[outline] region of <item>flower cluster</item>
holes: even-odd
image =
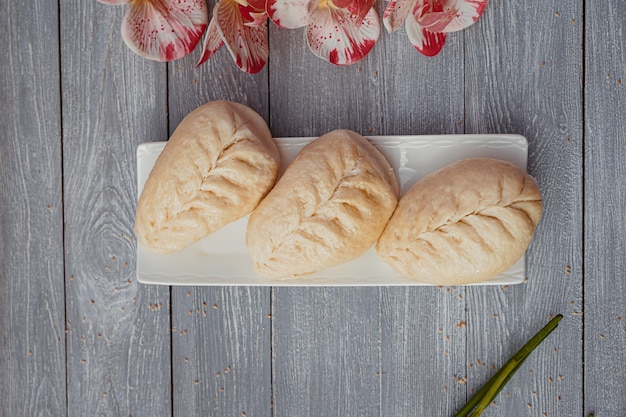
[[[193,51],[204,33],[203,52],[198,65],[204,63],[221,47],[225,45],[239,69],[248,73],[256,73],[264,67],[269,54],[268,19],[281,28],[293,28],[306,27],[306,40],[311,51],[317,56],[335,65],[350,65],[363,59],[374,46],[380,36],[380,21],[374,6],[375,0],[219,0],[215,6],[210,21],[206,0],[97,0],[106,4],[131,4],[122,22],[121,37],[133,51],[146,58],[161,61],[170,61],[184,57]],[[383,15],[383,24],[390,34],[403,25],[413,46],[424,55],[434,56],[442,49],[448,32],[461,30],[472,25],[482,14],[489,0],[391,0]]]

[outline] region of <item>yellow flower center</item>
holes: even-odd
[[[338,7],[334,4],[332,0],[319,0],[319,8],[323,9],[325,8],[329,8],[338,9]]]

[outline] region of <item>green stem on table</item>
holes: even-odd
[[[561,313],[555,317],[526,343],[507,363],[498,370],[498,371],[476,394],[454,417],[478,417],[496,397],[534,349],[556,328],[559,322],[563,317]]]

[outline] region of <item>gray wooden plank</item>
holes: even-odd
[[[538,181],[544,200],[544,214],[528,253],[527,283],[511,287],[467,288],[468,386],[470,396],[505,361],[555,314],[563,313],[565,317],[558,329],[528,360],[497,399],[491,415],[573,416],[581,414],[583,408],[582,387],[582,136],[582,0],[571,0],[564,2],[495,2],[490,4],[480,22],[466,30],[466,128],[468,133],[489,132],[517,133],[526,136],[530,142],[529,171]]]
[[[585,313],[584,317],[585,377],[585,414],[616,416],[626,415],[626,303],[626,284],[623,272],[626,266],[624,255],[626,248],[624,222],[626,211],[624,187],[626,180],[626,148],[624,118],[626,107],[626,49],[623,38],[626,33],[626,16],[621,10],[624,3],[616,1],[592,1],[586,1],[585,120],[585,223],[584,289]]]
[[[397,287],[382,287],[381,292],[382,416],[435,415],[451,415],[466,401],[465,374],[465,288]],[[382,94],[383,134],[440,134],[463,133],[464,123],[464,96],[460,93],[464,90],[463,33],[448,36],[446,45],[440,54],[433,58],[427,58],[414,50],[403,29],[393,34],[384,34],[379,46],[384,64],[382,71]]]
[[[169,288],[139,285],[135,279],[136,244],[133,229],[136,200],[136,144],[167,137],[166,65],[146,60],[132,53],[122,42],[119,30],[126,6],[109,6],[92,1],[62,0],[61,4],[63,120],[64,135],[63,144],[64,169],[67,344],[68,416],[114,415],[119,416],[171,416]]]
[[[380,361],[379,292],[377,288],[293,288],[275,287],[272,294],[272,316],[273,398],[274,416],[376,415],[380,414]],[[336,128],[348,128],[363,134],[379,134],[382,128],[379,97],[381,64],[375,52],[359,63],[345,68],[335,67],[310,53],[304,38],[304,29],[291,30],[279,29],[273,24],[270,28],[270,86],[271,130],[275,136],[318,136]]]
[[[224,416],[271,416],[270,293],[270,288],[250,287],[172,287],[172,309],[173,415],[183,417],[199,415]],[[254,75],[244,74],[236,66],[225,47],[220,50],[206,63],[194,70],[201,51],[200,47],[189,56],[169,65],[169,87],[170,131],[174,130],[185,115],[200,105],[213,100],[224,99],[240,102],[251,107],[267,120],[269,115],[267,93],[267,68]]]
[[[380,416],[380,358],[379,345],[380,341],[378,288],[330,287],[275,287],[273,292],[272,307],[273,404],[274,416]]]
[[[0,100],[3,110],[0,115],[0,125],[3,131],[0,143],[0,416],[66,415],[63,256],[63,220],[61,162],[61,130],[58,28],[58,8],[56,2],[32,1],[26,7],[19,2],[4,2],[0,5],[1,43],[5,52],[0,63]]]

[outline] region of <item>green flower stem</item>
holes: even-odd
[[[510,379],[520,367],[533,350],[556,328],[559,322],[563,317],[561,313],[555,317],[526,343],[506,364],[500,368],[497,372],[454,417],[478,417],[496,397]]]

